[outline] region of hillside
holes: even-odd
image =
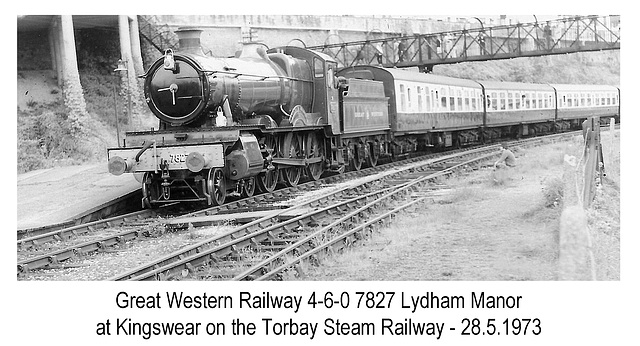
[[[479,62],[463,63],[452,65],[439,65],[434,67],[433,73],[452,77],[465,78],[477,80],[488,80],[533,83],[580,84],[602,84],[620,86],[620,50],[612,51],[590,52],[550,56]]]

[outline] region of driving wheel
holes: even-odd
[[[279,171],[276,165],[271,168],[273,169],[269,169],[265,172],[259,174],[256,180],[258,188],[261,192],[270,193],[274,191],[277,185],[279,176]],[[264,145],[266,149],[270,149],[274,157],[278,156],[278,152],[276,146],[276,142],[273,136],[266,136]]]
[[[287,158],[297,159],[302,158],[302,150],[300,141],[298,136],[292,133],[288,133],[285,138],[282,149],[282,157]],[[292,187],[297,186],[301,176],[303,167],[295,166],[290,166],[280,170],[282,173],[282,178],[287,186]]]
[[[311,133],[307,136],[306,145],[306,159],[320,159],[319,162],[312,163],[308,164],[307,170],[307,174],[309,178],[315,181],[319,180],[324,170],[324,149],[321,143],[316,134]]]

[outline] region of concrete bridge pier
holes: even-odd
[[[73,23],[71,15],[53,16],[50,33],[49,37],[53,64],[58,76],[58,83],[62,90],[65,104],[70,110],[69,118],[74,122],[74,128],[79,129],[81,126],[82,118],[87,114],[86,105],[78,71]]]

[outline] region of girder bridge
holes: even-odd
[[[386,67],[417,67],[422,71],[431,71],[435,64],[450,64],[471,61],[481,61],[593,51],[620,49],[620,16],[577,16],[548,21],[486,27],[480,21],[480,27],[438,33],[391,37],[352,42],[329,44],[307,48],[323,52],[335,58],[340,67],[360,65],[380,65]]]

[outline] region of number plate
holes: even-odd
[[[186,163],[186,159],[188,155],[189,154],[169,154],[169,158],[168,162],[170,165],[175,164],[182,164]]]

